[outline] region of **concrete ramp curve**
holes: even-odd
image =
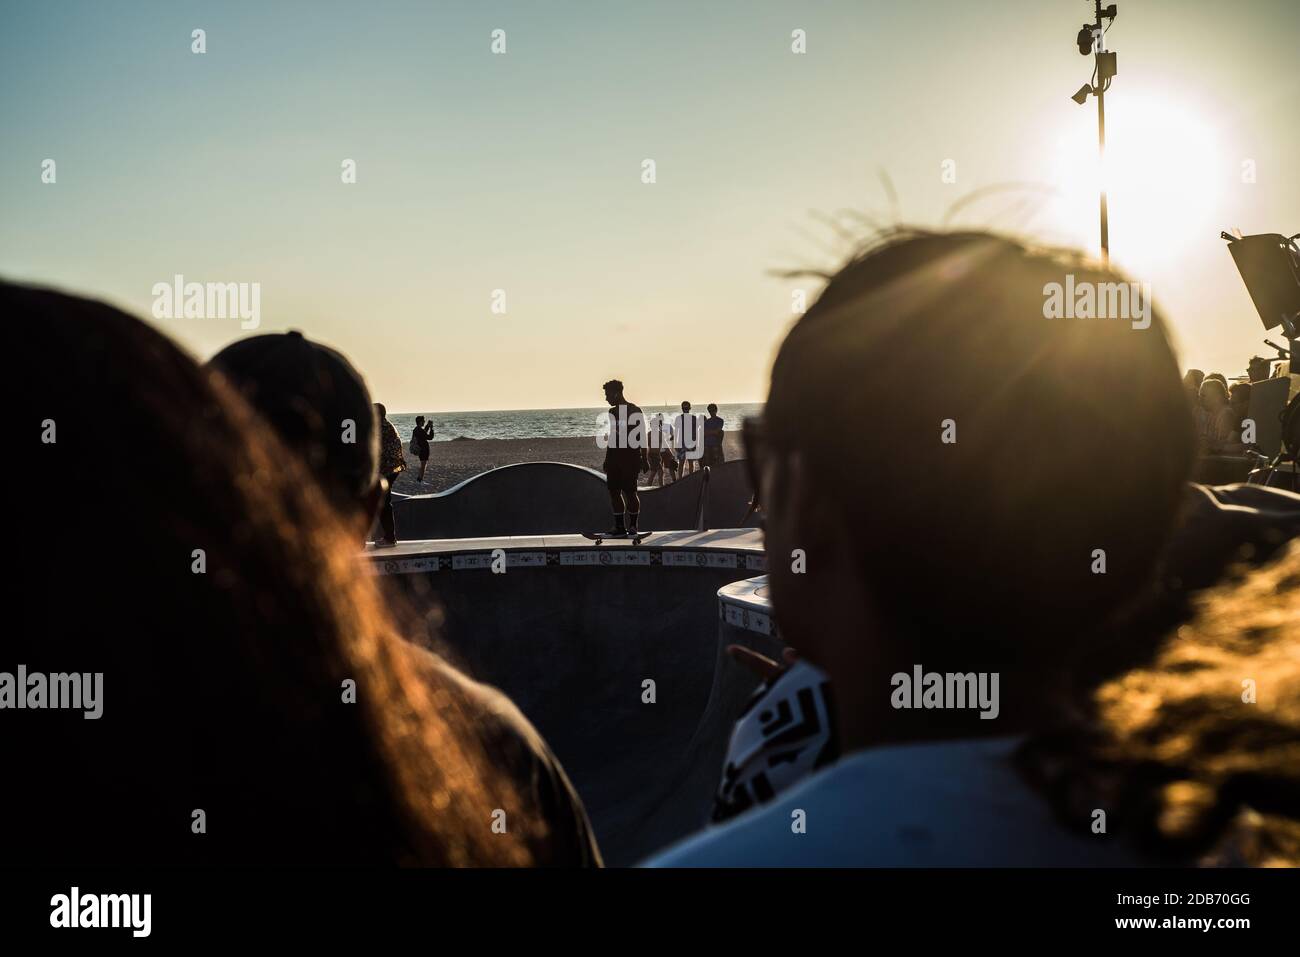
[[[441,607],[440,637],[452,660],[477,679],[502,689],[529,717],[560,760],[584,801],[607,864],[629,865],[705,824],[721,774],[722,761],[731,727],[758,679],[723,653],[725,644],[734,640],[778,654],[776,639],[729,623],[720,611],[719,588],[755,575],[761,561],[757,531],[725,530],[711,533],[666,533],[659,548],[623,544],[598,548],[573,536],[470,542],[424,543],[384,554],[389,569],[417,601]],[[504,574],[495,574],[478,559],[504,543],[511,563]],[[431,557],[438,570],[403,574],[401,566],[429,569]]]

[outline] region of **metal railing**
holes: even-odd
[[[707,465],[701,468],[702,482],[697,505],[695,531],[707,531],[707,506],[710,469]]]

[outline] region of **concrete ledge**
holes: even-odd
[[[769,587],[767,574],[757,577],[732,583],[719,590],[718,595],[720,617],[724,623],[736,628],[779,639],[778,631],[772,612],[768,591]]]
[[[411,496],[393,502],[396,529],[400,540],[575,532],[607,527],[610,523],[609,504],[602,473],[565,463],[542,462],[516,464],[492,469],[464,481],[443,492]]]
[[[507,535],[539,535],[577,533],[609,527],[611,518],[604,474],[591,469],[557,462],[531,462],[500,467],[474,476],[442,492],[393,499],[397,535],[401,541]],[[668,486],[641,490],[641,528],[654,531],[695,527],[703,475],[698,472]],[[744,462],[735,460],[710,471],[706,525],[734,528],[743,518],[750,496]]]
[[[655,533],[638,546],[627,540],[611,540],[598,545],[580,535],[513,536],[401,542],[393,548],[377,549],[368,546],[361,556],[371,574],[379,575],[419,574],[442,571],[491,570],[497,548],[503,553],[506,569],[550,567],[613,566],[734,569],[741,571],[765,571],[762,532],[756,529],[718,529],[703,532],[681,531]]]

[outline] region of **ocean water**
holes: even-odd
[[[458,438],[483,439],[506,439],[556,437],[592,437],[598,432],[598,417],[606,412],[605,406],[592,408],[458,412],[390,412],[388,416],[404,442],[409,440],[417,414],[422,414],[433,423],[436,432],[434,441],[448,441]],[[719,403],[719,414],[725,421],[726,431],[738,430],[744,417],[761,413],[762,403]],[[668,419],[680,412],[680,406],[645,406],[641,407],[648,417],[659,411]],[[692,414],[708,415],[704,405],[693,405]]]

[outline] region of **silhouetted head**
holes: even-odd
[[[938,233],[897,231],[863,252],[834,274],[814,306],[794,325],[776,356],[762,426],[751,432],[750,448],[757,452],[773,600],[784,635],[814,662],[872,671],[831,676],[852,683],[875,681],[919,663],[939,671],[1046,669],[1061,665],[1076,640],[1101,625],[1144,590],[1171,527],[1195,449],[1192,423],[1162,317],[1154,311],[1148,329],[1125,320],[1045,318],[1048,291],[1067,284],[1128,282],[1126,278],[1070,252],[1031,249],[1012,239],[980,232]],[[849,634],[830,625],[847,606],[871,624],[871,634]],[[807,557],[802,575],[790,560],[798,549]],[[866,643],[847,656],[844,643]]]
[[[416,426],[423,425],[425,421],[425,417],[422,415],[417,415],[415,420]]]
[[[688,401],[683,401],[681,404],[681,408],[683,413],[689,413],[691,409],[691,403]]]
[[[384,404],[380,403],[375,403],[374,408],[377,416],[380,421],[386,420],[386,408]]]
[[[706,408],[710,416],[716,416],[718,411],[718,406],[713,403],[709,403]]]
[[[619,379],[612,379],[603,384],[603,391],[606,402],[610,405],[615,405],[623,401],[624,384]]]
[[[1250,382],[1254,382],[1266,380],[1270,377],[1270,370],[1271,364],[1269,360],[1263,357],[1254,356],[1250,359],[1248,365],[1248,378]]]
[[[1225,375],[1218,372],[1213,372],[1206,375],[1205,380],[1214,380],[1220,382],[1226,390],[1228,382]]]
[[[1189,369],[1184,376],[1183,383],[1192,395],[1196,396],[1205,377],[1204,371],[1197,369]]]
[[[99,718],[86,721],[81,710],[5,710],[0,738],[0,767],[23,770],[0,790],[0,819],[23,823],[5,836],[4,860],[17,864],[155,864],[522,863],[529,859],[512,820],[511,835],[491,834],[491,809],[517,798],[488,763],[454,688],[443,694],[426,652],[398,636],[372,578],[358,567],[355,535],[338,518],[306,468],[228,385],[149,326],[104,304],[0,283],[0,311],[11,319],[11,346],[22,358],[4,379],[7,406],[45,440],[29,446],[21,481],[81,474],[87,462],[103,464],[87,489],[66,488],[53,507],[19,509],[12,537],[23,543],[24,559],[4,580],[5,672],[102,674]],[[201,810],[208,833],[194,833]]]
[[[1235,413],[1244,417],[1249,410],[1252,388],[1249,383],[1234,383],[1229,390],[1229,402]]]
[[[1199,395],[1202,406],[1208,411],[1216,411],[1226,406],[1228,399],[1228,391],[1225,383],[1215,376],[1207,376],[1202,384]]]
[[[271,426],[294,455],[298,455],[320,482],[346,520],[368,531],[381,498],[377,475],[379,447],[378,430],[370,395],[361,375],[342,354],[293,332],[261,335],[236,341],[213,356],[208,365],[223,374]]]

